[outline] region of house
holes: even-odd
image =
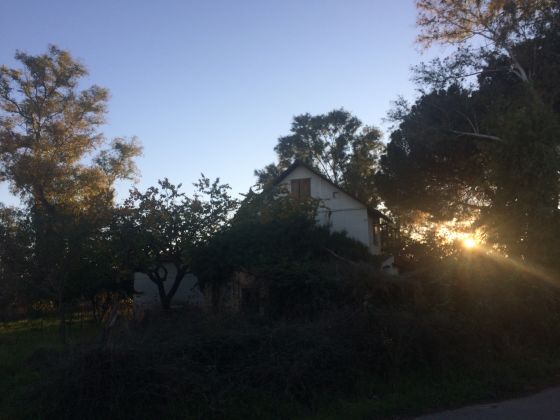
[[[134,304],[139,307],[160,307],[160,299],[157,285],[145,274],[140,272],[134,272]],[[205,300],[203,295],[198,286],[197,278],[192,274],[188,272],[183,279],[175,295],[172,300],[172,305],[177,306],[182,306],[186,304],[193,306],[204,306]],[[176,271],[176,267],[170,263],[164,263],[164,266],[168,273],[168,280],[164,282],[164,288],[167,293],[172,286]]]
[[[382,230],[391,223],[390,219],[379,211],[371,208],[366,204],[334,183],[326,177],[308,165],[296,160],[275,182],[275,185],[283,188],[295,197],[299,199],[313,198],[319,200],[321,204],[318,210],[317,223],[331,227],[331,231],[340,232],[346,232],[347,236],[364,244],[372,255],[382,255],[383,247],[382,241],[383,239]]]
[[[390,219],[379,211],[371,208],[366,204],[334,183],[326,177],[311,167],[301,162],[295,162],[273,183],[298,199],[312,198],[319,200],[320,204],[316,217],[318,223],[329,227],[331,231],[344,232],[351,238],[364,244],[372,255],[383,255],[384,230],[391,224]],[[266,289],[258,290],[254,287],[255,282],[253,278],[245,273],[236,273],[231,282],[225,282],[223,293],[226,306],[235,311],[259,306],[253,303],[263,299],[263,294],[267,293]],[[174,305],[190,304],[201,307],[210,305],[208,296],[204,296],[198,287],[196,277],[189,273],[183,280],[173,300]],[[159,305],[158,287],[143,273],[135,273],[134,288],[139,293],[134,302],[142,306]],[[388,256],[380,267],[388,274],[398,274],[393,264],[393,258]],[[174,278],[175,269],[172,265],[166,266],[169,278]],[[166,282],[165,289],[171,287],[171,282]]]

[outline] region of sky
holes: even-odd
[[[387,133],[388,126],[382,121],[398,95],[413,99],[416,89],[410,80],[410,67],[435,55],[434,51],[422,54],[414,40],[416,33],[414,0],[202,0],[198,1],[162,0],[20,0],[3,3],[0,18],[0,65],[18,66],[13,57],[17,49],[33,54],[45,53],[48,43],[66,49],[88,67],[90,73],[83,86],[95,84],[108,88],[111,93],[106,124],[101,128],[107,137],[137,136],[143,146],[143,156],[136,161],[141,174],[138,187],[143,190],[165,176],[175,183],[184,183],[188,192],[201,173],[230,184],[235,194],[246,192],[255,182],[253,171],[275,160],[274,147],[279,136],[288,134],[293,116],[305,113],[318,114],[342,107],[359,117],[365,124],[378,126]],[[6,185],[0,185],[0,202],[15,204],[18,200],[10,195]],[[122,183],[117,187],[120,199],[126,196],[131,183]]]

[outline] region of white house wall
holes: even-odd
[[[156,306],[160,304],[160,300],[157,285],[149,279],[146,274],[138,272],[134,274],[134,290],[139,293],[135,295],[134,300],[135,304],[144,306]],[[189,304],[198,306],[203,304],[204,298],[197,285],[197,278],[191,274],[187,274],[183,279],[176,293],[171,302],[172,305],[180,305]],[[168,275],[167,279],[164,283],[164,288],[167,292],[172,286],[175,278],[176,270],[174,266],[170,264],[166,264]]]
[[[307,178],[310,178],[310,193],[312,198],[320,199],[324,208],[320,208],[317,217],[319,223],[324,224],[329,224],[332,231],[340,232],[345,231],[348,236],[362,243],[369,248],[371,253],[379,253],[379,249],[373,246],[373,242],[372,238],[373,228],[370,223],[366,206],[348,195],[332,184],[302,166],[296,168],[284,178],[280,185],[284,187],[289,191],[291,187],[291,180]]]

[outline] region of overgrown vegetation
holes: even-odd
[[[59,316],[36,329],[16,323],[0,324],[0,418],[217,418],[377,417],[415,414],[434,408],[507,395],[557,380],[560,373],[560,284],[558,274],[560,164],[559,3],[551,1],[417,1],[421,43],[459,44],[450,57],[417,67],[414,76],[423,88],[412,106],[399,102],[390,115],[395,123],[386,150],[380,142],[380,133],[342,109],[322,115],[295,116],[290,134],[277,140],[278,161],[257,172],[259,193],[249,192],[239,207],[226,185],[202,176],[191,198],[166,178],[144,192],[133,190],[123,205],[114,202],[114,182],[133,177],[140,148],[134,139],[106,141],[98,130],[104,120],[108,92],[101,87],[77,88],[88,71],[67,52],[53,47],[40,56],[16,53],[22,69],[0,68],[0,176],[22,200],[22,208],[0,208],[0,319]],[[292,196],[275,186],[274,178],[297,158],[371,205],[383,203],[402,230],[391,247],[402,273],[390,278],[378,269],[383,256],[371,256],[362,244],[317,224],[317,212],[324,202]],[[145,273],[158,288],[163,311],[136,318],[131,303],[133,273]],[[171,310],[172,300],[187,272],[194,272],[214,311]],[[249,314],[227,312],[226,297],[238,275],[258,291],[262,309]],[[468,251],[437,235],[446,222],[468,228],[484,246]],[[72,312],[83,313],[85,307],[97,325],[72,336]],[[467,43],[476,36],[486,39],[481,49]],[[173,264],[177,274],[170,277],[166,265]]]
[[[76,352],[56,355],[43,366],[44,380],[33,389],[43,413],[53,418],[72,418],[77,412],[82,417],[116,416],[188,418],[277,418],[333,415],[342,407],[351,406],[358,414],[361,406],[370,417],[400,414],[416,414],[426,409],[524,392],[528,386],[542,386],[560,371],[558,348],[560,334],[557,325],[560,314],[560,291],[555,287],[481,257],[473,257],[468,265],[458,268],[455,261],[449,263],[438,278],[388,280],[382,278],[367,265],[343,263],[338,269],[345,274],[339,280],[338,298],[343,300],[314,320],[268,321],[262,318],[202,315],[196,312],[177,312],[148,319],[125,334],[116,335],[105,348],[84,348]],[[330,286],[327,281],[313,285],[327,293]]]
[[[265,287],[268,291],[265,306],[267,313],[279,317],[303,315],[310,315],[340,298],[340,280],[343,276],[332,262],[349,258],[356,261],[368,262],[375,266],[379,264],[380,256],[371,256],[365,246],[341,233],[331,233],[327,227],[317,225],[315,218],[319,202],[315,200],[299,201],[288,195],[280,197],[281,191],[272,188],[260,194],[251,194],[247,196],[231,225],[224,229],[207,244],[198,248],[194,255],[193,268],[202,290],[212,290],[214,310],[219,310],[224,287],[230,284],[235,273],[239,272],[252,276],[256,282],[253,287]]]
[[[446,1],[418,0],[419,41],[427,45],[437,43],[451,46],[450,56],[415,67],[414,75],[421,89],[418,97],[411,105],[400,100],[390,115],[395,124],[376,178],[378,188],[387,206],[406,223],[407,218],[413,226],[422,222],[414,215],[419,211],[436,227],[443,221],[470,221],[470,231],[478,230],[482,239],[510,256],[559,270],[557,257],[559,224],[560,116],[560,92],[556,75],[559,69],[558,54],[560,50],[558,2],[545,0],[531,1]]]

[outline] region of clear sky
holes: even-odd
[[[293,116],[307,112],[320,114],[341,106],[357,115],[364,123],[384,128],[382,121],[396,96],[414,97],[414,87],[410,81],[410,66],[428,58],[420,53],[413,40],[416,34],[413,0],[202,0],[198,1],[178,0],[20,0],[4,2],[0,16],[0,64],[15,66],[13,54],[17,48],[33,54],[45,52],[49,42],[68,50],[90,68],[89,82],[109,88],[111,93],[107,125],[102,128],[107,137],[137,135],[144,147],[143,156],[137,162],[142,175],[139,187],[144,188],[165,177],[189,187],[202,172],[209,177],[219,177],[232,186],[234,192],[246,192],[254,182],[253,171],[275,160],[273,149],[278,137],[288,133]],[[0,186],[0,202],[14,203],[5,186]],[[125,196],[129,185],[120,185],[119,194]]]

